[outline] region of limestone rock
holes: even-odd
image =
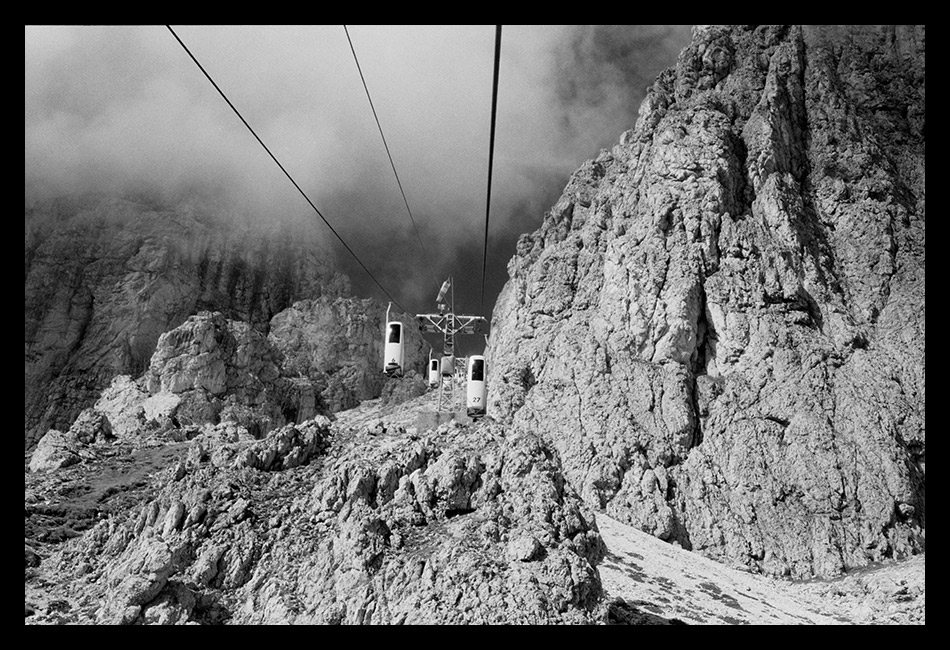
[[[45,565],[61,577],[63,594],[79,603],[74,622],[167,624],[227,622],[231,624],[328,623],[591,623],[599,621],[603,596],[596,568],[606,552],[591,513],[566,484],[553,451],[534,435],[492,426],[444,426],[423,438],[392,427],[383,436],[360,430],[328,430],[326,418],[271,432],[266,439],[234,441],[232,453],[218,457],[199,451],[208,441],[200,435],[190,443],[197,452],[185,463],[164,471],[156,480],[159,491],[141,507],[100,522],[85,535],[56,548]],[[307,457],[293,453],[318,440]]]
[[[30,471],[35,472],[55,470],[81,462],[81,457],[79,451],[81,444],[73,434],[65,434],[56,430],[50,430],[42,437],[31,455],[29,466]]]
[[[336,408],[351,407],[384,394],[385,401],[395,403],[425,393],[426,387],[412,367],[421,365],[426,344],[416,329],[407,327],[406,362],[408,369],[404,378],[387,379],[381,371],[383,310],[372,300],[338,299],[331,301],[305,301],[275,316],[272,333],[266,337],[246,323],[225,318],[221,312],[200,312],[160,336],[148,366],[138,379],[119,374],[94,404],[72,425],[81,441],[103,439],[114,435],[127,440],[144,436],[187,439],[203,426],[229,422],[256,437],[289,423],[303,422]]]
[[[110,421],[105,414],[93,408],[89,408],[82,411],[79,416],[70,428],[68,433],[75,436],[78,441],[84,444],[91,444],[97,442],[104,442],[115,438]]]
[[[248,467],[268,471],[287,469],[306,464],[312,458],[322,454],[327,449],[329,421],[325,416],[318,416],[297,426],[289,425],[273,430],[264,438],[238,449],[231,467]]]
[[[148,392],[137,382],[127,375],[118,375],[112,379],[111,383],[100,394],[93,407],[98,412],[103,413],[110,423],[114,435],[120,438],[127,438],[137,434],[146,420],[145,405],[149,397]],[[158,414],[150,413],[154,418]]]
[[[288,374],[308,378],[318,387],[320,399],[328,413],[356,407],[363,400],[379,398],[387,382],[382,367],[386,306],[374,300],[337,297],[298,301],[273,317],[268,337],[284,356],[284,368]],[[412,314],[391,313],[390,318],[404,322],[404,368],[407,373],[423,373],[428,358],[429,346],[420,334]]]
[[[226,319],[220,312],[202,312],[160,337],[148,369],[140,381],[150,396],[141,403],[145,422],[168,423],[172,426],[199,425],[226,420],[263,433],[289,422],[313,417],[315,408],[312,389],[301,386],[301,382],[284,376],[281,366],[282,356],[266,337],[244,323]]]
[[[380,395],[380,402],[384,405],[390,404],[395,405],[415,398],[425,394],[429,389],[427,380],[422,377],[421,374],[413,370],[408,370],[403,377],[387,379],[383,385]]]
[[[494,311],[489,349],[489,415],[537,432],[556,447],[571,483],[589,504],[657,536],[730,563],[776,575],[835,575],[845,569],[924,550],[924,26],[707,26],[697,29],[675,68],[660,75],[643,102],[635,129],[576,172],[537,232],[522,236]]]

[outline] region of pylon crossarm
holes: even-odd
[[[484,317],[476,316],[471,316],[465,315],[461,316],[455,315],[454,333],[467,334],[474,334],[476,329],[477,324],[487,322]]]
[[[416,317],[419,321],[420,330],[427,333],[445,333],[447,326],[447,316],[439,314],[418,314]]]
[[[447,314],[448,315],[434,314],[419,314],[415,317],[419,320],[419,327],[422,332],[431,333],[472,334],[476,333],[477,324],[488,322],[484,317],[478,316]]]

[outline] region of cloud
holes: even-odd
[[[444,277],[455,276],[457,309],[471,313],[481,308],[481,279],[486,204],[494,38],[494,26],[347,26],[387,143],[426,252],[421,251],[342,26],[174,26],[176,32],[264,142],[361,259],[408,310],[428,311]],[[265,219],[318,218],[164,26],[70,27],[27,26],[25,32],[25,202],[78,191],[152,192],[169,200],[195,190],[213,191]],[[494,158],[485,312],[489,311],[507,276],[505,269],[519,234],[536,229],[574,169],[633,126],[645,89],[655,75],[670,64],[688,40],[688,28],[655,26],[504,26]],[[361,294],[381,296],[374,284],[327,231],[327,242]]]

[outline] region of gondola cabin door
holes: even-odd
[[[429,384],[433,389],[439,385],[440,377],[440,360],[437,358],[432,358],[429,362]]]

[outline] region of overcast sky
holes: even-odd
[[[442,279],[454,275],[457,313],[477,313],[480,309],[495,32],[495,26],[347,26],[403,189],[427,251],[421,252],[342,25],[302,26],[171,26],[321,212],[394,297],[411,312],[431,311]],[[25,202],[73,191],[147,189],[171,196],[187,187],[213,186],[263,218],[307,217],[320,220],[164,26],[26,26],[25,35]],[[535,230],[574,170],[633,127],[646,88],[659,72],[672,65],[689,39],[689,26],[511,26],[503,26],[496,126],[485,303],[486,318],[507,276],[506,266],[519,234]],[[358,293],[385,298],[341,247],[333,244]],[[320,221],[329,241],[336,240]]]

